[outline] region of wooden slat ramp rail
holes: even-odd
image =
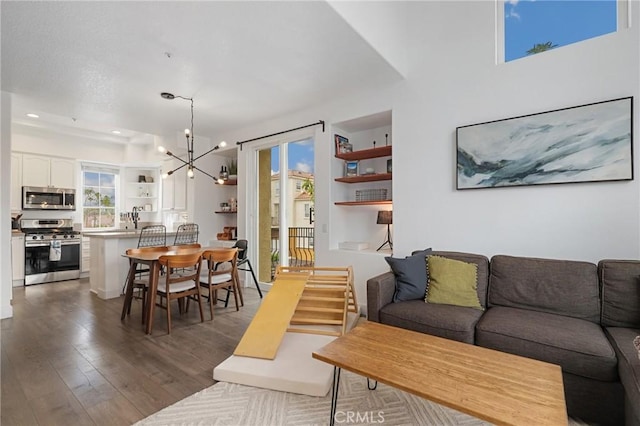
[[[358,307],[353,285],[353,271],[351,267],[287,267],[279,266],[275,274],[310,273],[302,296],[299,300],[287,331],[292,332],[318,334],[332,336],[341,336],[346,332],[348,312],[358,313]]]
[[[281,266],[277,268],[273,283],[252,321],[235,350],[233,355],[274,360],[286,332],[314,334],[329,336],[340,336],[346,333],[348,313],[360,314],[353,285],[353,267],[285,267]]]
[[[304,290],[305,285],[311,272],[291,272],[277,274],[270,290],[266,295],[253,319],[235,350],[234,355],[274,360],[275,356]]]

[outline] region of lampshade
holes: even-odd
[[[392,218],[392,211],[379,211],[378,213],[377,220],[377,224],[386,224],[388,225],[393,223]]]

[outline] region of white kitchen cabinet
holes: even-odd
[[[22,160],[22,184],[26,186],[43,187],[50,186],[50,157],[37,156],[26,154],[24,154]]]
[[[17,153],[11,153],[11,189],[10,187],[11,195],[11,205],[10,207],[11,211],[20,211],[22,206],[22,155]]]
[[[81,261],[81,274],[88,274],[90,271],[90,260],[91,256],[90,243],[90,238],[83,236],[82,239],[82,247],[81,254],[82,258]]]
[[[183,167],[175,172],[170,176],[163,180],[162,196],[162,209],[165,210],[186,211],[187,207],[187,168]],[[176,162],[169,160],[163,164],[162,173],[172,170],[176,167]]]
[[[11,253],[12,261],[12,274],[13,286],[15,287],[24,285],[25,273],[25,238],[24,234],[12,235],[12,249]]]
[[[76,168],[75,160],[59,158],[52,158],[50,160],[50,185],[59,188],[76,188],[75,170]]]
[[[60,188],[76,188],[75,171],[75,160],[70,159],[42,156],[27,154],[22,154],[22,185],[26,186],[45,187],[50,186]]]

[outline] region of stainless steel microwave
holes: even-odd
[[[75,194],[75,189],[47,187],[38,187],[22,186],[22,210],[76,210]]]

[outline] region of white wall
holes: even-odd
[[[250,238],[249,254],[253,267],[257,269],[256,247],[250,236],[256,212],[253,207],[254,195],[247,189],[247,183],[255,178],[255,171],[248,166],[254,153],[252,147],[263,145],[276,139],[289,138],[296,141],[313,135],[315,144],[315,217],[316,221],[315,246],[316,264],[324,266],[353,266],[356,290],[360,305],[366,305],[366,280],[372,276],[387,271],[388,267],[381,254],[362,253],[331,249],[330,240],[337,240],[333,233],[342,231],[342,216],[333,204],[334,196],[331,192],[333,179],[332,170],[335,162],[332,124],[389,110],[391,110],[395,87],[391,86],[326,103],[288,116],[265,122],[221,136],[225,140],[232,146],[236,142],[316,122],[320,119],[326,121],[325,132],[318,126],[270,139],[247,144],[238,154],[239,183],[237,188],[238,196],[238,234],[240,238]],[[384,239],[384,227],[375,225],[375,209],[371,209],[371,221],[380,242]],[[202,203],[206,203],[208,209],[212,205],[208,200],[196,199],[196,218],[202,211]],[[211,168],[220,161],[213,156],[208,159]]]
[[[640,194],[638,181],[556,185],[462,191],[455,190],[455,128],[459,126],[633,95],[638,112],[640,62],[638,45],[639,31],[636,27],[506,64],[495,64],[495,3],[491,1],[469,2],[413,2],[407,5],[406,26],[411,44],[395,47],[408,49],[406,80],[394,86],[340,99],[223,136],[228,142],[255,137],[323,119],[328,123],[325,134],[315,127],[316,181],[316,259],[318,265],[341,266],[353,263],[360,305],[366,302],[366,279],[389,268],[381,257],[331,249],[332,232],[345,228],[331,195],[333,154],[332,123],[393,109],[393,164],[394,256],[406,255],[413,250],[431,246],[436,249],[474,252],[490,256],[498,253],[595,261],[604,258],[640,258]],[[239,211],[246,213],[238,216],[239,236],[246,236],[250,227],[250,218],[256,212],[246,210],[251,197],[244,182],[254,177],[246,168],[252,151],[246,146],[239,154],[240,184],[238,188]],[[631,22],[640,22],[636,7]],[[640,141],[636,124],[633,138]],[[634,163],[639,164],[636,149]],[[365,36],[368,30],[359,28]]]
[[[376,50],[402,75],[406,76],[409,60],[407,52],[404,46],[408,39],[406,20],[408,2],[391,2],[387,1],[367,2],[343,1],[328,1],[330,6],[351,25],[353,29],[362,35],[370,44]]]
[[[11,95],[5,92],[0,92],[0,110],[1,114],[0,131],[0,297],[0,318],[8,318],[13,316],[13,312],[11,304],[12,294],[11,247],[11,228],[10,224],[11,218],[10,212],[11,150],[12,145],[11,130]]]
[[[455,128],[459,126],[634,95],[634,110],[638,111],[640,59],[639,58],[639,26],[505,64],[495,64],[495,4],[489,1],[427,2],[411,3],[408,26],[411,32],[410,67],[407,79],[398,92],[394,109],[394,229],[396,254],[404,254],[424,246],[481,253],[490,256],[498,253],[595,261],[604,258],[636,258],[640,256],[639,233],[639,184],[637,179],[629,182],[591,183],[459,191],[455,190]],[[639,140],[636,113],[633,139]],[[639,22],[638,8],[634,8],[632,22]],[[633,161],[638,164],[638,152],[636,148]]]
[[[126,161],[125,154],[127,149],[125,144],[106,143],[102,140],[59,133],[54,130],[35,128],[22,125],[14,125],[12,150],[22,152],[70,158],[79,160],[92,161],[121,165]]]

